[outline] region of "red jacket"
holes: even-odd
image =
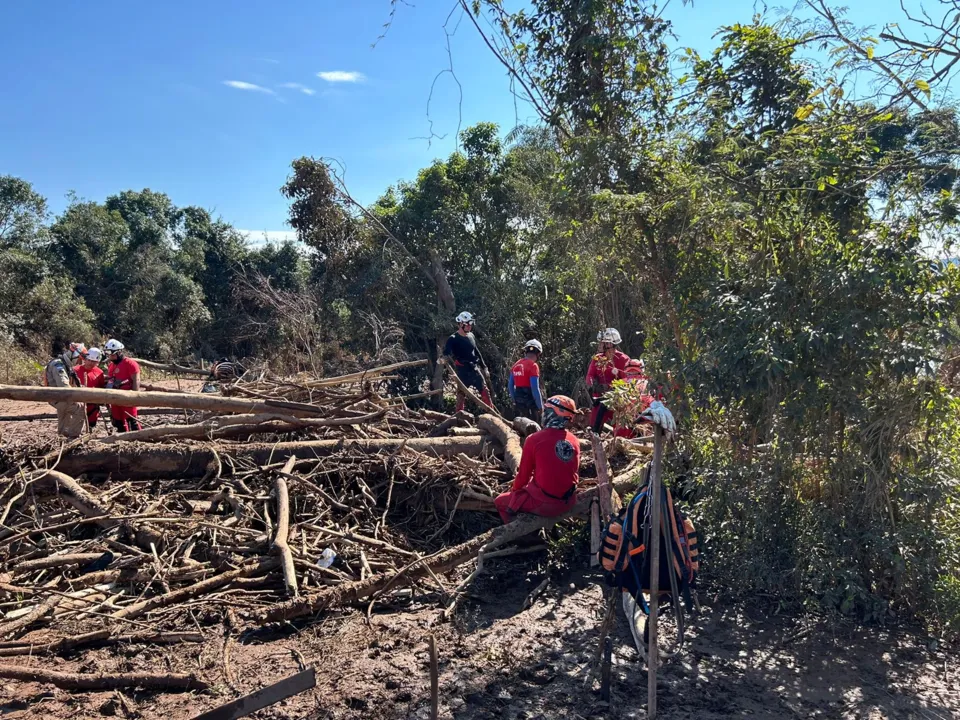
[[[588,388],[598,385],[608,388],[612,385],[613,380],[620,376],[615,377],[613,373],[613,367],[622,372],[630,358],[619,350],[615,350],[613,360],[608,360],[604,354],[596,354],[591,361],[587,372],[586,381]]]
[[[546,428],[527,437],[524,443],[521,461],[512,489],[514,491],[520,490],[532,481],[547,495],[556,498],[563,498],[578,482],[580,447],[578,439],[569,431],[553,428]]]

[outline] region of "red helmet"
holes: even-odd
[[[547,399],[544,405],[544,409],[550,408],[554,413],[560,417],[572,420],[576,414],[577,410],[574,400],[567,396],[563,395],[554,395]]]
[[[644,376],[645,366],[643,361],[638,358],[628,360],[623,372],[625,378],[636,378]]]

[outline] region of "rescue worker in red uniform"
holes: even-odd
[[[609,422],[612,418],[612,412],[608,411],[602,403],[602,397],[611,387],[614,380],[619,379],[630,358],[616,347],[622,342],[619,331],[614,328],[607,328],[598,333],[597,339],[599,352],[591,360],[586,377],[586,383],[594,402],[589,422],[594,432],[599,434],[605,422]]]
[[[124,354],[124,344],[114,339],[110,339],[104,346],[110,360],[107,376],[106,387],[112,389],[138,391],[140,387],[140,368],[137,362]],[[141,426],[138,420],[138,409],[134,407],[111,404],[110,408],[112,425],[120,432],[140,430]]]
[[[99,364],[102,359],[102,351],[95,347],[91,347],[82,358],[82,362],[73,368],[81,387],[92,388],[106,388],[106,378]],[[91,430],[95,427],[100,415],[100,404],[86,404],[86,414],[88,425]]]
[[[540,370],[538,361],[543,351],[542,344],[535,339],[527,342],[524,347],[524,356],[514,364],[511,370],[508,382],[508,391],[514,402],[514,417],[525,417],[540,423],[543,406],[540,384]]]
[[[576,504],[580,451],[579,441],[567,428],[577,411],[574,401],[567,396],[554,395],[545,402],[543,416],[544,428],[526,438],[518,471],[511,490],[498,496],[495,500],[496,507],[504,523],[509,523],[520,513],[530,513],[546,517],[555,517],[566,513]]]
[[[645,374],[645,366],[642,359],[630,359],[623,371],[622,376],[624,382],[636,384],[640,394],[635,405],[628,409],[629,417],[633,418],[643,413],[655,399],[648,392],[649,380]],[[637,437],[635,429],[632,425],[619,425],[614,427],[614,436],[629,438]]]
[[[487,405],[493,405],[484,377],[488,375],[487,366],[477,347],[476,340],[472,330],[475,320],[472,314],[466,311],[461,313],[455,318],[459,329],[447,339],[442,354],[446,361],[453,363],[454,371],[466,387],[476,390]],[[456,411],[464,410],[466,397],[458,387],[456,399]]]

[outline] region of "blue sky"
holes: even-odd
[[[389,15],[389,0],[318,0],[259,2],[248,0],[168,0],[150,3],[110,0],[52,0],[48,2],[7,2],[0,5],[4,41],[0,46],[0,173],[24,177],[49,199],[52,210],[62,211],[69,191],[97,201],[124,189],[149,188],[168,193],[177,205],[199,205],[256,234],[284,232],[287,204],[279,193],[293,159],[302,155],[335,156],[346,165],[348,186],[360,201],[370,202],[392,182],[413,178],[420,168],[452,151],[457,127],[489,119],[508,131],[516,122],[514,103],[504,72],[465,19],[450,41],[457,78],[463,87],[462,106],[456,83],[448,74],[437,80],[430,112],[434,132],[447,138],[428,141],[427,99],[436,74],[448,66],[444,24],[454,0],[411,0],[412,6],[400,3],[389,34],[371,49]],[[675,2],[668,9],[681,45],[707,52],[713,47],[712,34],[723,24],[748,21],[761,4],[736,0],[700,0],[692,7]],[[863,24],[894,21],[900,17],[899,0],[851,0],[851,18]],[[533,120],[530,112],[521,106],[520,122]]]

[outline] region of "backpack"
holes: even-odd
[[[651,523],[649,501],[649,466],[645,472],[644,484],[629,503],[610,519],[604,532],[598,556],[608,585],[620,588],[630,593],[646,613],[646,604],[642,592],[649,592],[650,554],[647,549],[650,544]],[[671,593],[675,604],[682,595],[689,613],[694,614],[694,604],[691,592],[696,586],[696,580],[699,569],[699,537],[693,523],[674,503],[669,488],[663,485],[661,497],[661,523],[666,529],[666,537],[660,536],[659,590],[661,594]]]

